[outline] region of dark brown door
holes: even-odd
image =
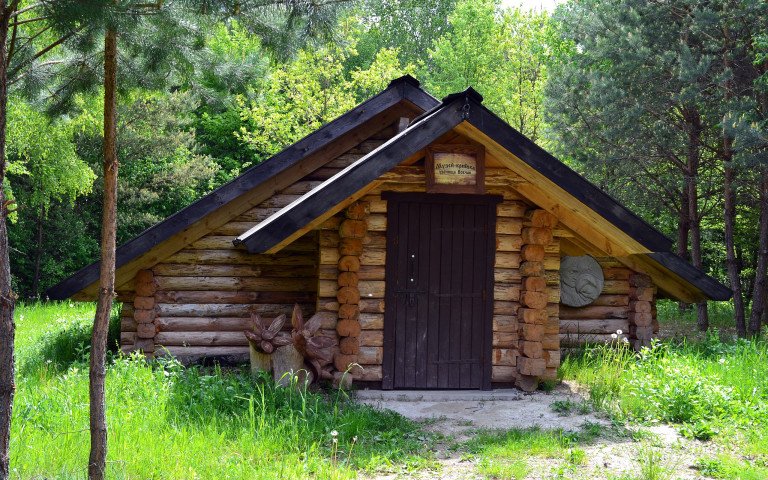
[[[491,345],[496,206],[501,199],[497,196],[477,195],[422,194],[385,192],[384,197],[388,201],[383,388],[409,389],[489,389],[491,374]]]

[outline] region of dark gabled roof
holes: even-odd
[[[408,74],[391,82],[384,91],[364,102],[263,162],[247,170],[243,174],[147,230],[118,248],[116,254],[116,268],[120,267],[137,258],[162,242],[181,232],[206,216],[324,147],[372,118],[403,101],[407,101],[424,111],[432,109],[440,102],[420,88],[418,80]],[[53,299],[66,299],[99,280],[99,261],[85,267],[47,291],[47,296]]]
[[[234,243],[245,245],[250,252],[263,254],[397,165],[406,158],[423,148],[465,120],[491,139],[597,213],[651,252],[648,257],[679,276],[712,299],[723,300],[730,298],[732,291],[670,252],[673,243],[657,230],[509,125],[482,105],[482,97],[471,88],[464,92],[447,96],[441,104],[413,121],[411,125],[390,140],[237,238]]]

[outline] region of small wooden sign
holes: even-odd
[[[427,191],[431,193],[475,193],[480,194],[484,193],[484,150],[481,146],[467,145],[457,145],[447,144],[445,145],[432,145],[427,148],[426,163]]]

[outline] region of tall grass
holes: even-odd
[[[353,478],[359,469],[415,468],[425,463],[424,444],[429,441],[415,424],[394,413],[378,411],[349,401],[345,394],[309,391],[305,388],[281,388],[268,378],[253,378],[246,370],[194,367],[186,368],[171,360],[148,362],[137,356],[112,355],[107,377],[107,409],[109,433],[108,478],[256,478]],[[18,310],[20,370],[14,416],[11,458],[14,477],[21,478],[85,478],[88,452],[88,382],[87,347],[82,346],[93,309],[66,304],[21,306]]]
[[[763,340],[740,340],[723,343],[718,332],[714,330],[701,342],[655,342],[652,347],[637,354],[624,344],[594,346],[581,355],[566,357],[559,372],[563,378],[572,379],[588,387],[590,399],[596,407],[608,412],[617,420],[649,423],[662,422],[677,424],[682,434],[704,440],[713,439],[727,446],[741,445],[744,453],[749,453],[751,462],[758,462],[759,469],[768,466],[768,344]],[[761,470],[767,477],[768,470]]]

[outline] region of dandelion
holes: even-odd
[[[624,337],[623,337],[622,341],[625,343],[629,343],[629,342],[628,338]]]
[[[719,362],[721,365],[725,363],[726,361],[727,360],[723,357],[724,358],[721,358],[720,357]]]
[[[617,335],[620,335],[624,332],[620,329],[616,331]]]
[[[612,333],[611,335],[612,339],[617,339],[618,337],[616,333]]]
[[[332,437],[336,437],[338,436],[338,432],[335,430],[334,430],[330,433]]]

